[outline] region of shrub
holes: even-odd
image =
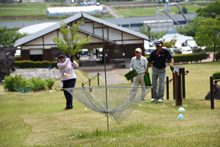
[[[173,55],[174,61],[175,63],[186,62],[200,61],[207,58],[209,55],[205,53],[201,53],[197,54],[183,54]],[[148,56],[144,56],[148,59],[150,57]],[[170,62],[169,60],[168,62]]]
[[[4,81],[5,79],[4,88],[4,89],[8,89],[8,91],[14,91],[14,87],[13,82],[14,84],[14,80],[13,76],[9,75],[11,76],[5,76]]]
[[[213,74],[213,79],[220,79],[220,72],[216,72],[214,73]]]
[[[215,53],[215,56],[216,60],[220,59],[220,53],[219,51],[216,55]]]
[[[26,86],[27,82],[25,78],[24,78],[20,75],[16,75],[14,78],[13,83],[14,81],[13,86],[16,88],[18,88]]]
[[[51,61],[53,62],[47,61],[36,61],[24,60],[22,61],[15,61],[15,66],[21,68],[34,68],[32,67],[39,68],[46,68],[50,67],[50,65],[53,67],[57,67],[57,61]],[[76,61],[79,65],[79,61],[77,60],[73,60]]]
[[[58,61],[52,61],[51,63],[52,67],[57,67],[57,65]]]
[[[46,79],[45,81],[48,88],[51,89],[54,84],[55,81],[51,79]]]
[[[33,84],[33,90],[42,90],[46,88],[46,82],[40,78],[34,78],[30,79]]]

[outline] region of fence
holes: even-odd
[[[90,79],[89,77],[89,80],[87,82],[83,83],[82,82],[82,87],[86,86],[84,85],[88,83],[89,83],[89,86],[91,86],[91,81],[95,78],[97,77],[97,82],[99,87],[100,83],[99,85],[100,81],[99,83],[99,77],[100,73],[97,73],[97,76],[94,76],[94,77]]]

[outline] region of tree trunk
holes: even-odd
[[[213,55],[213,61],[215,61],[215,50],[216,44],[214,42],[214,46]]]

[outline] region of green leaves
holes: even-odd
[[[213,47],[214,51],[214,55],[213,60],[214,62],[215,56],[215,47],[218,45],[220,45],[220,20],[216,19],[206,18],[208,19],[206,19],[201,22],[201,26],[198,27],[198,30],[196,34],[195,39],[199,45],[203,46],[212,47]]]
[[[164,36],[167,32],[168,31],[156,32],[152,32],[151,30],[151,26],[147,24],[145,24],[145,27],[139,27],[140,33],[141,33],[147,36],[151,41],[155,42]]]
[[[21,38],[27,35],[28,34],[21,34],[18,32],[18,28],[10,29],[6,28],[8,27],[2,27],[4,28],[0,28],[0,45],[2,45],[4,47],[9,47],[13,45],[17,39]]]
[[[78,32],[79,27],[84,23],[84,19],[83,18],[75,24],[73,21],[72,26],[68,26],[64,23],[61,23],[61,25],[60,30],[63,36],[62,38],[58,37],[52,37],[54,38],[52,40],[56,43],[58,48],[67,54],[72,53],[73,56],[77,54],[82,49],[85,44],[89,44],[90,43],[89,38],[90,40],[91,35],[87,37],[84,38],[86,39],[82,39],[82,37]]]
[[[197,12],[197,16],[206,17],[210,17],[208,18],[212,17],[212,13],[216,13],[214,14],[216,15],[220,14],[220,2],[216,1],[215,3],[211,3],[206,6],[206,7],[198,9],[196,12]]]

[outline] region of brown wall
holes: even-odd
[[[51,61],[55,60],[51,58],[54,57],[52,55],[52,49],[43,49],[43,60]]]
[[[30,60],[30,54],[29,50],[21,50],[21,60]]]
[[[108,55],[106,58],[106,63],[109,63],[110,61],[110,59],[120,59],[131,58],[135,56],[135,49],[137,48],[141,48],[142,50],[142,55],[144,55],[144,44],[133,44],[129,45],[105,45],[105,54],[109,54]],[[121,55],[124,53],[125,53],[125,56]]]

